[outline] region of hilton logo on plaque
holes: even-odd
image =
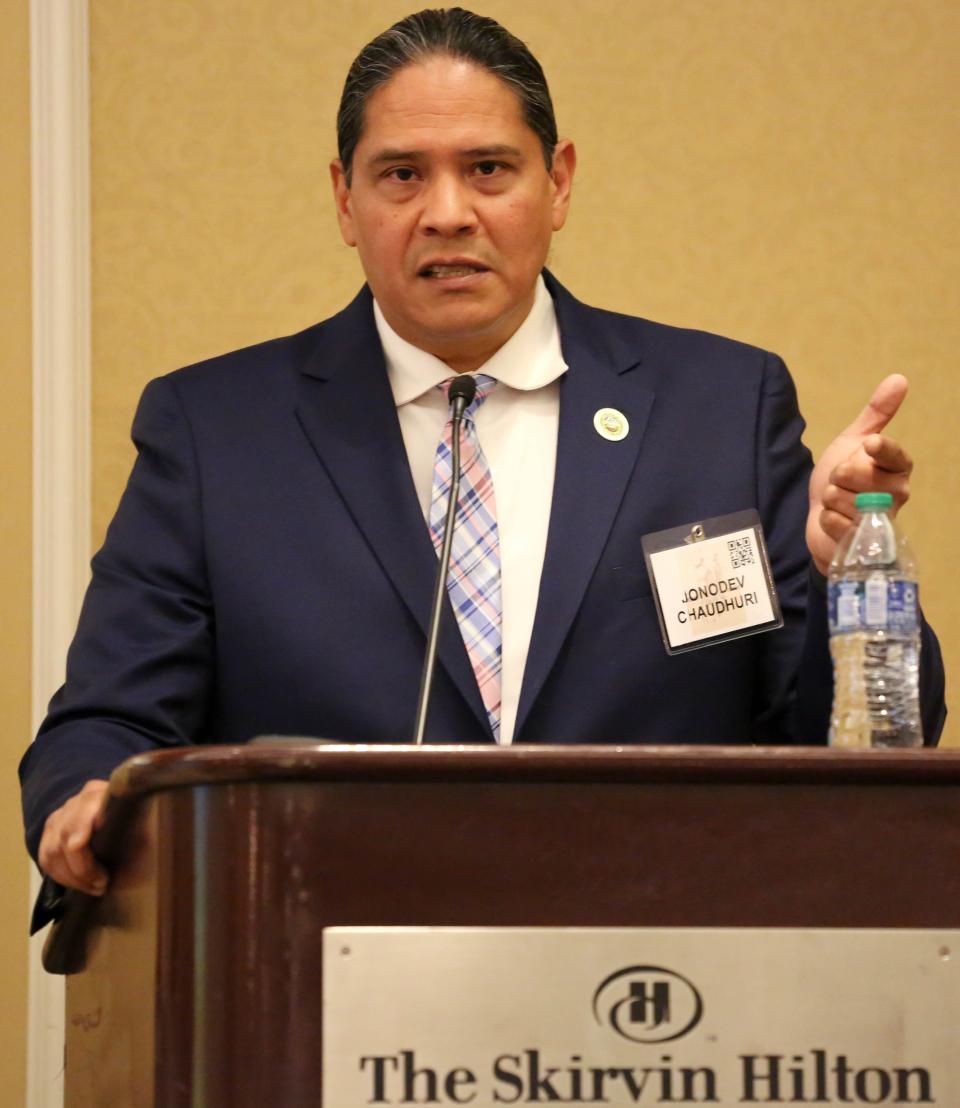
[[[700,993],[688,979],[668,968],[648,965],[636,965],[617,970],[602,981],[594,993],[592,1003],[594,1016],[598,1023],[608,1026],[621,1037],[640,1044],[658,1044],[676,1040],[690,1032],[701,1020],[704,1008]]]

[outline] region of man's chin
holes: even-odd
[[[533,301],[533,294],[519,303],[504,295],[495,295],[494,283],[489,280],[475,286],[474,291],[436,295],[429,289],[423,289],[413,302],[407,301],[407,311],[399,318],[391,319],[389,311],[384,313],[394,330],[405,340],[447,362],[465,357],[471,362],[481,358],[480,364],[495,353],[515,332],[528,314]]]
[[[449,356],[463,353],[484,354],[489,357],[507,341],[518,327],[503,316],[487,318],[475,316],[440,320],[435,318],[427,321],[421,330],[422,340],[413,342],[444,360],[449,360]]]

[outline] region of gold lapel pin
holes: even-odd
[[[606,407],[600,409],[595,413],[593,421],[595,430],[601,437],[610,441],[619,441],[625,438],[629,432],[629,424],[625,415],[617,409]]]

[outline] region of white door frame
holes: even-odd
[[[65,657],[87,580],[90,540],[90,167],[88,0],[31,0],[32,241],[33,359],[33,501],[32,716],[35,728],[43,718],[49,696],[62,682]],[[27,1108],[60,1108],[63,1100],[64,1002],[63,979],[44,973],[39,963],[41,939],[32,940],[29,981]],[[40,881],[32,872],[30,889],[31,905]]]

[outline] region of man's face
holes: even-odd
[[[460,372],[477,368],[513,334],[532,306],[537,278],[546,260],[552,232],[564,225],[576,156],[569,142],[558,143],[551,171],[547,171],[540,141],[524,120],[516,94],[498,78],[471,63],[447,57],[435,57],[401,70],[371,96],[366,108],[362,135],[355,151],[349,188],[339,161],[331,167],[341,232],[346,243],[357,247],[368,282],[389,324],[407,341],[438,356]]]

